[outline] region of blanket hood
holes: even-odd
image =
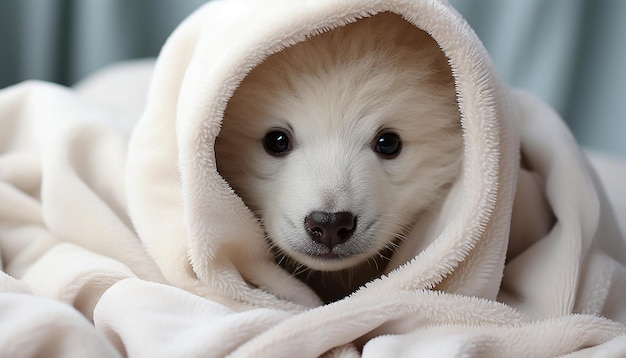
[[[405,243],[393,256],[386,274],[362,287],[354,296],[383,291],[412,291],[429,289],[505,302],[533,317],[556,317],[574,312],[599,313],[605,308],[589,302],[604,302],[619,286],[610,278],[600,291],[593,284],[593,277],[622,277],[614,273],[624,269],[618,264],[592,264],[598,235],[619,238],[613,219],[575,142],[556,114],[535,98],[506,88],[479,39],[458,13],[446,1],[426,0],[355,1],[213,1],[196,11],[170,37],[158,58],[145,112],[134,131],[129,146],[127,185],[129,214],[142,241],[168,281],[184,289],[232,306],[235,301],[246,307],[271,307],[297,311],[323,303],[310,288],[275,265],[257,219],[217,171],[214,148],[228,101],[247,74],[270,55],[317,34],[381,13],[392,13],[432,36],[448,59],[455,82],[464,143],[462,171],[432,225],[413,229]],[[624,261],[623,247],[609,250],[616,261]],[[426,248],[410,243],[431,242]],[[567,193],[580,192],[578,199]],[[605,224],[598,230],[601,215]],[[552,295],[555,289],[566,294]]]
[[[518,141],[512,128],[514,115],[507,90],[500,81],[480,41],[461,16],[444,1],[352,1],[303,2],[285,1],[218,1],[207,4],[186,20],[169,39],[158,59],[146,110],[132,137],[129,153],[128,177],[129,209],[138,233],[170,282],[184,282],[183,287],[202,294],[206,285],[228,297],[262,306],[284,305],[273,297],[306,306],[318,305],[319,301],[308,288],[276,267],[268,254],[263,231],[250,211],[216,171],[214,145],[229,98],[249,71],[270,55],[311,36],[383,12],[393,13],[431,35],[449,60],[455,80],[464,134],[464,158],[463,173],[448,200],[447,208],[427,234],[435,239],[422,253],[406,250],[394,260],[392,267],[399,267],[378,283],[405,289],[437,288],[452,292],[488,298],[496,298],[502,276],[518,162]]]

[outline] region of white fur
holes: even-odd
[[[230,101],[216,145],[217,169],[260,219],[271,242],[284,254],[313,270],[331,271],[354,267],[401,241],[423,212],[439,203],[459,171],[462,154],[462,137],[453,80],[446,59],[431,37],[404,21],[397,21],[392,14],[379,14],[311,38],[271,56],[248,75]],[[357,226],[352,238],[332,249],[341,259],[327,260],[316,257],[329,249],[309,238],[304,227],[304,218],[312,211],[338,212],[349,211],[357,217]],[[292,134],[293,150],[285,156],[275,157],[265,152],[262,140],[267,132],[278,127]],[[371,148],[382,128],[397,132],[403,142],[400,154],[394,159],[383,158]]]

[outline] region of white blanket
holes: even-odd
[[[0,255],[0,356],[179,357],[213,356],[258,357],[364,356],[369,357],[429,356],[449,357],[520,356],[622,356],[626,350],[626,248],[609,203],[590,166],[558,115],[536,98],[503,85],[482,45],[467,23],[443,0],[250,1],[212,1],[189,17],[171,36],[158,58],[147,95],[137,82],[105,76],[83,85],[80,92],[34,81],[0,91]],[[313,34],[384,12],[393,12],[433,36],[449,59],[456,83],[464,133],[464,171],[430,227],[415,228],[392,259],[387,273],[342,300],[324,306],[312,290],[274,264],[256,218],[216,171],[213,147],[228,100],[246,74],[270,55]],[[139,123],[132,115],[147,96]],[[425,239],[433,242],[422,250],[417,244]],[[622,188],[608,197],[626,195]]]

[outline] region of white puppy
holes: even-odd
[[[445,57],[431,37],[392,14],[380,14],[313,37],[271,56],[249,74],[230,100],[216,145],[217,169],[261,221],[279,263],[307,282],[327,301],[342,297],[364,282],[380,275],[389,257],[424,213],[441,202],[459,171],[462,155],[462,137],[453,78]]]

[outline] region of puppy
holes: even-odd
[[[389,259],[424,213],[440,204],[460,170],[462,154],[462,134],[453,78],[446,58],[431,37],[395,15],[386,13],[373,16],[310,38],[271,56],[249,73],[230,100],[215,148],[218,171],[257,216],[265,231],[278,263],[307,283],[327,302],[339,299],[382,273]]]

